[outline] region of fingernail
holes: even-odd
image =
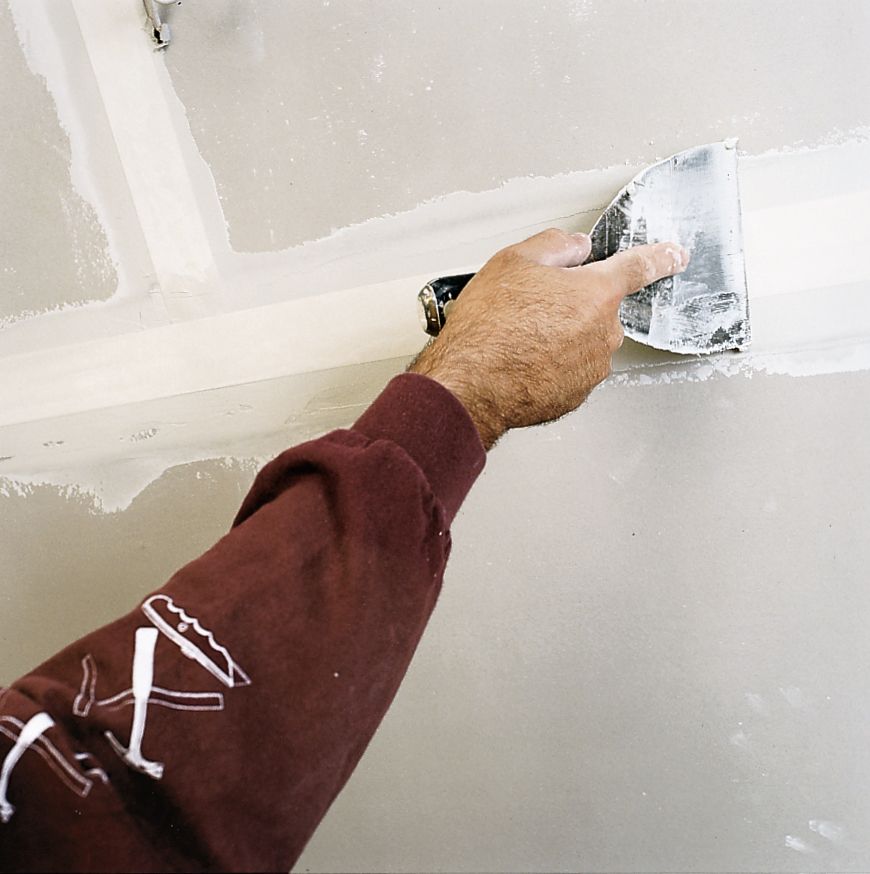
[[[588,241],[590,238],[588,234],[580,232],[571,234],[573,237],[579,241],[582,242]]]

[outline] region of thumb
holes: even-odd
[[[671,242],[664,242],[653,244],[636,246],[617,253],[607,259],[586,265],[583,270],[598,272],[616,296],[621,299],[662,278],[681,273],[686,269],[690,258],[689,253],[679,244]]]
[[[544,266],[557,267],[575,267],[581,265],[591,253],[591,240],[587,234],[570,234],[555,228],[550,228],[510,247],[517,254]]]

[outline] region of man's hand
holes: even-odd
[[[449,320],[437,338],[425,348],[408,370],[437,379],[466,406],[488,450],[506,430],[551,421],[578,407],[611,370],[611,355],[621,346],[624,334],[617,315],[621,299],[654,281],[684,271],[690,255],[675,242],[634,247],[605,260],[583,265],[592,248],[588,236],[549,229],[495,254],[475,276],[452,305]]]

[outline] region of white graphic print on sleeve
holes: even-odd
[[[163,764],[145,759],[142,755],[141,748],[145,727],[148,703],[153,683],[154,654],[158,635],[158,630],[151,628],[138,628],[136,632],[132,676],[132,692],[134,705],[130,744],[129,748],[125,748],[115,737],[111,730],[105,733],[115,752],[130,766],[156,779],[160,779],[163,774]]]
[[[78,716],[87,716],[95,699],[95,690],[97,675],[97,668],[92,654],[88,654],[82,659],[83,678],[80,691],[73,703],[73,713]]]
[[[83,679],[80,690],[73,704],[73,714],[82,717],[87,717],[93,707],[105,708],[111,712],[134,704],[134,697],[132,688],[103,699],[96,699],[95,693],[98,671],[92,654],[87,654],[82,660]],[[147,703],[164,706],[171,709],[197,711],[220,711],[224,709],[224,698],[221,692],[181,692],[154,685]]]
[[[36,713],[26,724],[21,724],[21,728],[13,746],[6,755],[0,773],[0,821],[8,823],[16,809],[8,800],[7,795],[10,776],[15,766],[25,751],[35,743],[45,731],[55,724],[47,712]]]
[[[225,708],[223,692],[173,690],[154,685],[154,662],[157,641],[162,634],[185,656],[195,661],[226,687],[232,688],[250,685],[250,678],[233,659],[226,647],[218,644],[212,632],[165,595],[156,595],[148,599],[141,608],[154,627],[141,627],[136,630],[131,687],[109,697],[97,699],[98,668],[94,656],[88,652],[82,660],[83,679],[71,709],[77,717],[87,718],[95,707],[113,711],[132,706],[133,712],[129,745],[125,746],[109,731],[104,732],[113,749],[126,764],[156,779],[161,779],[164,767],[162,763],[146,759],[142,752],[149,704],[184,711],[221,711]],[[75,763],[70,762],[45,735],[56,724],[47,712],[39,712],[26,723],[12,715],[0,715],[0,734],[14,741],[0,768],[0,824],[8,823],[15,812],[15,807],[8,799],[10,777],[23,754],[29,750],[38,754],[69,789],[81,798],[88,797],[96,779],[108,784],[108,776],[90,752],[74,753]]]
[[[86,776],[98,778],[104,783],[109,783],[109,778],[105,771],[97,765],[92,755],[87,752],[74,753],[74,757]]]
[[[94,707],[116,710],[133,705],[133,714],[129,746],[125,747],[111,731],[104,732],[114,751],[131,767],[156,779],[162,779],[164,764],[144,758],[142,747],[149,705],[160,705],[171,709],[194,711],[220,711],[224,709],[224,695],[219,692],[187,692],[167,689],[154,685],[154,663],[157,640],[160,633],[175,645],[183,655],[195,661],[224,685],[231,688],[249,685],[252,681],[231,656],[227,648],[217,643],[212,632],[165,595],[154,595],[142,605],[142,610],[155,627],[141,627],[136,629],[131,688],[104,699],[96,699],[98,671],[94,657],[88,653],[82,660],[83,677],[79,692],[73,703],[73,713],[86,718]]]
[[[47,713],[41,712],[26,723],[11,715],[0,716],[0,733],[16,743],[5,758],[0,775],[0,822],[7,823],[16,809],[8,801],[7,795],[10,776],[21,755],[28,749],[37,753],[68,788],[81,798],[87,797],[96,779],[107,784],[108,777],[104,770],[98,766],[89,753],[79,753],[73,754],[78,768],[68,760],[48,738],[45,732],[55,724]]]
[[[144,602],[142,610],[151,622],[164,634],[177,645],[184,655],[196,661],[225,685],[231,688],[250,684],[250,679],[232,658],[228,650],[217,643],[212,632],[202,626],[196,618],[189,615],[166,595],[154,595]]]

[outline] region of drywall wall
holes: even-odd
[[[4,143],[1,178],[5,193],[0,246],[5,267],[0,298],[0,356],[64,345],[83,339],[137,330],[168,321],[155,280],[154,269],[125,177],[78,19],[71,4],[37,0],[4,0],[0,7],[4,20],[3,39],[11,41],[4,55],[4,76],[0,96]]]
[[[732,378],[656,386],[604,386],[580,412],[552,425],[511,435],[495,450],[454,526],[454,550],[439,606],[399,696],[364,760],[296,868],[300,871],[864,871],[870,859],[867,716],[870,711],[866,534],[870,510],[859,486],[870,478],[868,445],[870,373],[837,376]]]
[[[5,4],[0,4],[0,57],[2,61],[2,111],[0,115],[0,153],[3,157],[0,172],[0,256],[3,293],[0,297],[0,322],[34,315],[67,305],[110,298],[118,280],[104,230],[92,205],[77,191],[71,176],[71,154],[68,136],[59,122],[54,103],[41,77],[30,70],[11,13]],[[53,282],[46,282],[46,253],[51,253]]]
[[[230,520],[225,515],[240,503],[254,473],[250,465],[239,462],[213,460],[167,470],[155,483],[144,486],[125,513],[102,513],[91,495],[72,488],[63,490],[45,484],[8,491],[2,499],[3,536],[0,553],[4,579],[9,582],[3,600],[11,606],[1,625],[5,683],[10,681],[75,639],[127,612],[146,590],[153,589],[155,577],[167,578],[178,568],[202,552],[226,532]],[[177,501],[180,493],[187,495],[183,506]]]
[[[482,191],[517,176],[548,176],[623,162],[643,163],[693,144],[740,134],[744,148],[756,153],[788,143],[816,144],[832,132],[870,123],[870,107],[857,110],[852,91],[870,91],[870,71],[865,62],[866,6],[781,2],[698,3],[691,0],[593,2],[578,0],[532,4],[451,0],[437,4],[339,0],[313,5],[264,0],[245,4],[218,0],[189,6],[176,25],[177,51],[167,52],[167,63],[197,142],[214,175],[234,250],[253,253],[286,248],[381,214],[407,210],[428,199],[458,190]]]
[[[404,688],[370,751],[299,865],[299,870],[866,870],[870,862],[865,796],[866,666],[870,653],[862,628],[867,518],[857,485],[867,478],[866,405],[870,338],[866,216],[869,195],[865,47],[870,27],[866,5],[690,3],[488,3],[420,8],[399,4],[186,3],[173,13],[175,40],[165,55],[152,50],[138,2],[13,0],[7,4],[31,78],[54,102],[59,163],[99,220],[118,279],[110,299],[79,306],[61,265],[34,248],[25,265],[64,309],[0,322],[0,556],[5,680],[136,601],[226,529],[258,464],[288,444],[349,423],[420,345],[413,298],[422,277],[479,264],[493,249],[548,225],[584,229],[640,164],[704,140],[739,135],[755,345],[750,353],[684,361],[626,343],[612,378],[584,409],[551,427],[510,436],[496,451],[458,520],[444,595]],[[14,172],[33,172],[26,155],[14,161]]]

